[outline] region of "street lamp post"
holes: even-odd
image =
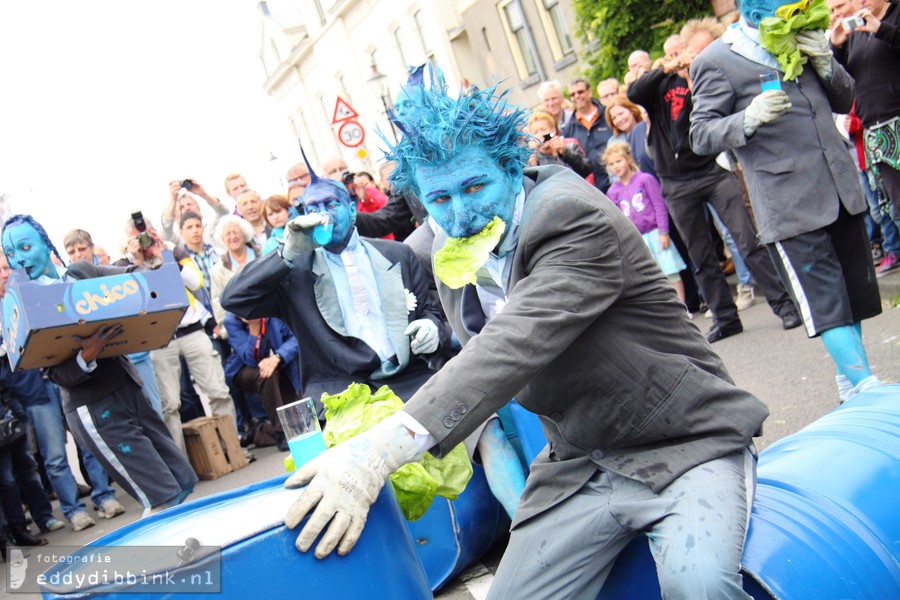
[[[396,129],[390,118],[390,106],[392,103],[390,99],[388,85],[388,77],[378,71],[377,66],[373,60],[371,67],[371,75],[367,83],[376,96],[380,97],[384,110],[385,118],[388,120],[395,143],[399,141]]]

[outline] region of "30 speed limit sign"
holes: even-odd
[[[364,142],[365,134],[363,127],[358,122],[350,120],[342,123],[338,131],[339,141],[344,145],[350,148],[354,148],[359,146]]]

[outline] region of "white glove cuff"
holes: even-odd
[[[405,464],[419,460],[424,450],[420,450],[413,436],[396,415],[391,415],[383,420],[361,435],[360,438],[365,438],[373,451],[380,452],[382,459],[391,474]]]

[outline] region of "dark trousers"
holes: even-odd
[[[781,316],[795,310],[789,295],[779,279],[767,251],[759,242],[755,227],[743,203],[739,184],[734,175],[718,167],[690,179],[680,180],[662,178],[662,192],[671,216],[687,246],[688,253],[697,270],[695,275],[700,290],[713,314],[714,323],[724,325],[739,321],[731,290],[721,269],[709,232],[709,226],[705,216],[704,204],[709,201],[731,233],[752,275],[758,289],[764,295],[775,314]]]
[[[245,392],[257,393],[260,397],[270,423],[280,430],[281,426],[277,416],[277,408],[287,403],[293,402],[298,396],[289,377],[282,367],[278,369],[273,375],[265,379],[259,378],[259,368],[243,366],[233,378],[234,386]]]
[[[43,527],[53,515],[52,506],[42,485],[35,460],[30,451],[30,444],[26,436],[14,443],[0,449],[0,498],[7,521],[14,530],[25,530],[27,526],[24,512],[22,506],[23,502],[28,505],[32,518],[39,527]]]
[[[136,385],[126,384],[109,395],[82,407],[64,407],[66,420],[76,441],[89,450],[116,482],[145,508],[159,505],[194,487],[198,479],[186,456],[178,449],[161,417]]]

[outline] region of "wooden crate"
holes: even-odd
[[[183,433],[189,460],[199,478],[206,480],[216,479],[233,471],[249,465],[240,446],[235,427],[229,416],[215,416],[213,417],[200,417],[183,424]]]

